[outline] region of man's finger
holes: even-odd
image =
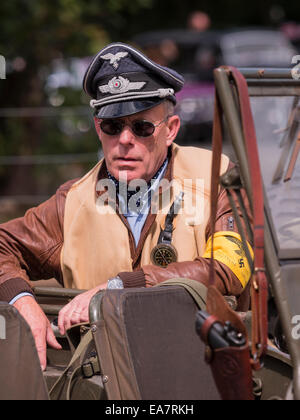
[[[68,309],[60,311],[59,315],[58,324],[60,332],[61,335],[65,335],[67,330],[74,324],[76,320],[72,320],[74,311],[72,307],[65,307]],[[80,321],[80,317],[79,315],[78,321],[79,323]],[[78,315],[75,314],[75,317],[78,317]]]
[[[67,306],[66,306],[59,312],[58,321],[58,327],[61,335],[64,336],[65,334],[65,329],[64,325],[65,321],[64,322],[66,310]]]
[[[68,312],[65,316],[64,321],[64,325],[65,331],[66,331],[72,327],[72,325],[74,325],[80,323],[80,312],[77,308],[76,313],[73,308],[72,310]]]
[[[47,332],[47,341],[48,345],[55,349],[60,350],[62,349],[62,346],[58,343],[51,327],[51,325],[48,325]]]
[[[84,310],[81,314],[81,317],[80,322],[89,322],[89,314],[88,310]]]
[[[46,354],[46,347],[47,325],[48,321],[44,313],[33,297],[29,296],[19,298],[14,304],[14,307],[18,310],[25,320],[30,327],[35,341],[36,347],[42,370],[45,370],[47,361]]]
[[[46,339],[45,341],[46,334],[46,330],[42,329],[44,330],[32,331],[34,339],[35,339],[36,347],[38,354],[41,366],[41,368],[43,371],[45,370],[47,365],[46,350]]]
[[[89,305],[92,297],[101,289],[106,288],[106,283],[105,285],[101,285],[91,290],[80,295],[75,298],[59,312],[58,325],[61,335],[65,335],[66,330],[70,328],[73,325],[82,322],[89,322]]]

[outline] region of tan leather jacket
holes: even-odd
[[[17,219],[1,225],[0,230],[0,300],[9,301],[20,292],[27,291],[32,291],[29,280],[49,279],[55,277],[63,286],[63,277],[61,263],[61,253],[64,242],[64,220],[66,197],[71,187],[77,180],[68,182],[59,188],[55,195],[47,201],[36,208],[30,209],[23,218]],[[208,284],[209,269],[210,263],[209,259],[199,257],[192,261],[173,263],[166,269],[151,265],[141,266],[141,256],[144,242],[151,226],[155,220],[154,215],[149,215],[142,232],[139,245],[135,247],[133,237],[126,219],[120,216],[128,230],[133,272],[119,273],[126,287],[149,287],[170,278],[179,277],[190,278]],[[240,282],[233,272],[225,264],[215,261],[217,288],[224,294],[230,294],[239,297],[243,294],[243,288]],[[232,213],[225,190],[219,192],[216,231],[227,231],[232,230],[237,231],[236,224],[232,225]],[[173,160],[171,158],[167,172],[166,177],[171,179]],[[206,239],[210,238],[210,227],[209,224],[206,228]]]

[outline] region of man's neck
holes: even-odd
[[[151,186],[151,182],[159,177],[161,173],[164,169],[166,166],[167,161],[168,163],[168,156],[153,176],[147,183],[150,188]],[[120,181],[115,178],[107,169],[108,178],[113,181],[116,186],[118,192],[119,189]]]

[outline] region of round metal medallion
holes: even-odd
[[[177,262],[178,256],[177,252],[175,248],[175,247],[170,244],[159,244],[154,247],[154,248],[151,253],[151,260],[154,265],[166,268],[170,263]]]

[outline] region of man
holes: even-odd
[[[41,362],[42,369],[46,369],[46,343],[55,348],[59,348],[48,321],[35,299],[29,280],[55,277],[63,286],[87,290],[62,309],[59,315],[59,327],[62,334],[73,324],[88,321],[88,309],[91,297],[101,289],[119,287],[151,287],[169,278],[186,277],[208,284],[210,249],[209,209],[211,152],[195,148],[181,148],[174,144],[180,125],[179,117],[174,113],[175,95],[183,86],[184,79],[172,70],[158,65],[129,45],[117,43],[102,49],[92,61],[84,77],[83,86],[86,93],[92,97],[91,105],[95,111],[95,127],[103,147],[104,159],[82,179],[69,182],[60,187],[55,195],[37,208],[30,209],[24,217],[2,225],[0,229],[0,299],[14,305],[31,327]],[[241,262],[241,253],[236,244],[240,242],[225,191],[219,191],[215,249],[217,287],[222,293],[241,296],[251,275],[246,259]],[[230,166],[228,157],[222,156],[222,173]]]

